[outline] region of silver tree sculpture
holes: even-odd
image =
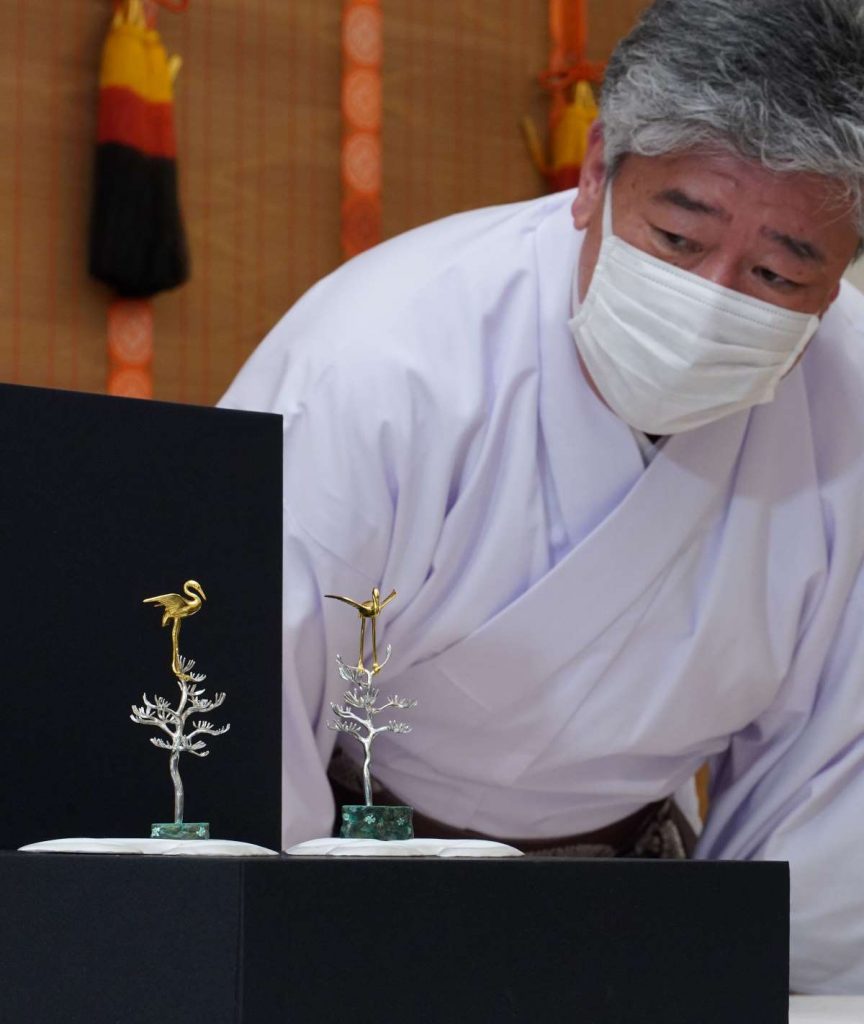
[[[142,695],[143,706],[132,706],[131,720],[138,724],[154,726],[166,734],[168,738],[151,737],[150,742],[156,746],[170,751],[169,768],[174,787],[174,808],[175,824],[179,825],[183,822],[184,804],[184,792],[179,770],[179,757],[184,751],[199,757],[209,756],[205,740],[195,737],[223,735],[231,728],[229,723],[219,729],[211,723],[203,720],[192,721],[192,732],[185,732],[187,722],[193,714],[206,714],[221,706],[225,699],[225,693],[217,693],[213,699],[203,697],[205,690],[196,686],[205,680],[206,676],[192,671],[196,662],[179,656],[180,672],[177,677],[181,693],[180,700],[176,708],[172,707],[164,697],[156,696],[153,702],[149,700],[146,693]]]
[[[182,621],[200,611],[206,598],[203,588],[196,580],[187,580],[183,587],[183,594],[168,593],[145,599],[144,603],[163,608],[162,627],[171,626],[172,656],[171,668],[180,688],[180,699],[176,708],[171,706],[166,698],[157,696],[153,702],[143,693],[143,706],[132,706],[131,720],[137,724],[149,725],[160,729],[169,738],[151,737],[151,744],[170,751],[169,769],[174,786],[174,824],[158,823],[153,825],[152,837],[181,837],[208,838],[210,826],[206,823],[184,824],[184,792],[179,770],[179,757],[184,751],[199,757],[209,756],[205,741],[198,737],[222,735],[230,729],[229,723],[219,729],[205,720],[192,721],[193,730],[186,734],[186,725],[191,716],[207,714],[220,706],[225,700],[225,693],[217,693],[213,699],[204,698],[204,689],[198,686],[207,676],[193,672],[195,661],[183,658],[179,651],[179,634]]]
[[[373,668],[366,668],[362,663],[362,650],[360,662],[355,666],[346,665],[340,655],[337,655],[340,676],[353,687],[345,692],[343,705],[331,702],[330,706],[337,719],[326,723],[329,729],[351,735],[360,743],[364,751],[363,776],[365,806],[372,806],[371,760],[373,743],[376,737],[384,732],[405,734],[411,731],[411,725],[393,720],[376,728],[374,718],[389,709],[407,710],[416,707],[418,701],[393,695],[380,706],[376,706],[380,691],[372,685],[372,677],[388,662],[390,655],[390,644],[385,649],[385,656],[380,665],[375,661]]]

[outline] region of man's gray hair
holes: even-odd
[[[754,160],[775,171],[819,173],[841,182],[856,205],[860,230],[864,233],[864,0],[656,0],[611,56],[601,94],[606,166],[613,175],[626,153],[656,156],[697,147],[720,148]]]

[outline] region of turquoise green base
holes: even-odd
[[[384,806],[344,805],[342,809],[342,825],[340,834],[342,838],[388,840],[405,840],[414,838],[412,821],[413,809],[407,806]]]
[[[152,823],[150,838],[157,838],[177,840],[210,839],[209,823],[203,822],[192,823],[184,822],[172,823]]]

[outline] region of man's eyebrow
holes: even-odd
[[[793,255],[799,259],[810,262],[819,263],[824,263],[826,259],[822,251],[809,242],[763,226],[760,234],[772,241],[777,242]]]
[[[676,188],[669,188],[656,193],[653,198],[657,201],[676,206],[687,211],[708,215],[728,222],[731,218],[729,213],[721,207],[717,207],[689,195],[680,189]]]
[[[724,221],[732,220],[730,214],[724,209],[698,199],[677,188],[671,188],[660,191],[653,196],[654,200],[678,207],[687,211],[708,215]],[[781,245],[792,255],[801,260],[813,263],[826,263],[826,257],[820,249],[810,242],[764,226],[760,232],[762,236]]]

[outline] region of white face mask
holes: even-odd
[[[608,184],[604,203],[602,245],[585,302],[579,307],[576,275],[573,287],[575,316],[568,323],[586,368],[609,407],[627,424],[649,434],[667,435],[695,428],[745,408],[771,401],[779,381],[792,366],[820,324],[817,315],[793,312],[713,283],[635,248],[613,234],[611,222],[611,188]]]

